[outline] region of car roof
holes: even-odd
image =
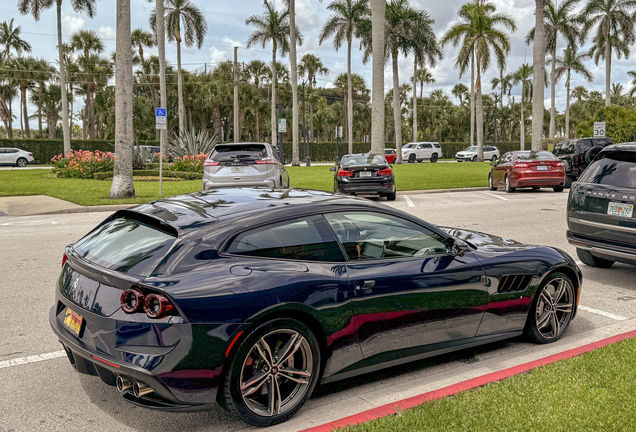
[[[627,143],[615,144],[607,146],[603,148],[602,153],[610,152],[623,151],[636,152],[636,142],[629,142]]]

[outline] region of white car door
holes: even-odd
[[[3,163],[15,165],[17,161],[19,154],[19,150],[14,148],[7,148],[9,149],[5,149],[5,155],[4,153],[5,158]]]
[[[5,149],[1,148],[0,149],[0,164],[5,164],[9,162],[5,162],[6,158]]]

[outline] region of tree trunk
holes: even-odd
[[[352,35],[348,35],[347,68],[348,85],[347,92],[347,127],[348,150],[349,154],[353,153],[353,98],[352,85],[351,62],[352,40]]]
[[[522,84],[522,89],[520,107],[521,114],[520,127],[520,150],[525,150],[525,129],[524,106],[524,101],[525,87],[523,83]]]
[[[470,90],[471,94],[470,109],[471,113],[470,122],[470,146],[474,145],[475,118],[475,68],[474,61],[475,63],[474,55],[474,51],[472,51],[471,56],[471,86]]]
[[[93,91],[89,90],[88,98],[89,104],[89,120],[88,124],[89,130],[89,136],[91,140],[95,140],[96,124],[95,114],[94,107],[94,102]]]
[[[90,126],[90,111],[88,107],[89,105],[89,93],[87,89],[85,100],[85,102],[83,119],[82,138],[83,140],[87,140]]]
[[[398,60],[399,52],[395,49],[392,54],[393,84],[393,107],[396,149],[397,156],[396,158],[397,163],[401,163],[401,149],[402,145],[401,124],[402,117],[401,116],[401,108],[399,90]],[[397,161],[399,157],[400,161]]]
[[[565,121],[565,135],[566,139],[570,139],[570,133],[569,126],[570,128],[569,118],[570,96],[570,71],[568,70],[567,79],[566,94],[566,98]]]
[[[299,118],[298,95],[297,53],[296,46],[295,6],[295,0],[289,0],[290,47],[290,67],[292,94],[292,166],[300,166],[299,153]],[[304,155],[307,157],[310,155]]]
[[[611,47],[609,41],[609,33],[607,39],[605,50],[606,74],[606,91],[605,106],[611,106],[611,94],[610,90],[611,74]]]
[[[260,133],[259,116],[259,112],[258,105],[255,110],[255,124],[256,137],[255,141],[258,142],[260,141]]]
[[[314,137],[314,128],[313,117],[314,113],[313,110],[313,106],[310,101],[309,106],[310,116],[309,123],[310,131],[309,136],[310,142],[315,142]]]
[[[68,154],[71,150],[70,137],[68,104],[66,90],[66,70],[62,49],[62,27],[61,23],[62,19],[61,12],[62,0],[57,0],[56,6],[57,10],[57,36],[58,56],[58,60],[60,68],[60,82],[62,101],[62,124],[64,147],[64,154]]]
[[[272,69],[271,74],[272,78],[271,101],[271,140],[273,146],[277,145],[277,136],[276,95],[276,51],[277,47],[275,42],[273,43],[272,58]],[[299,166],[299,162],[297,158],[294,162]],[[296,154],[296,158],[299,156]]]
[[[13,118],[12,113],[12,100],[14,99],[10,99],[9,102],[8,106],[9,118],[9,123],[7,131],[7,135],[9,139],[13,139],[13,131],[12,122]]]
[[[27,88],[25,88],[27,87],[21,88],[21,96],[23,112],[24,124],[24,129],[26,138],[29,139],[31,138],[30,134],[29,117],[28,119],[27,105],[26,94]]]
[[[384,69],[385,57],[384,53],[385,45],[384,37],[385,19],[385,10],[386,4],[385,0],[370,0],[370,5],[372,20],[372,120],[371,154],[384,154],[385,144],[384,140],[385,118],[384,95]],[[397,163],[401,163],[401,153],[398,153],[396,159]]]
[[[412,139],[415,143],[417,140],[417,133],[418,129],[417,116],[417,97],[416,90],[417,68],[417,57],[415,57],[414,65],[413,84],[413,97],[412,102],[413,106],[412,110],[413,120],[413,126]]]
[[[43,91],[42,87],[44,83],[41,82],[38,87],[38,118],[39,138],[41,139],[43,138],[42,119],[42,107]]]
[[[535,20],[535,34],[533,52],[533,93],[532,116],[532,151],[540,151],[542,146],[543,124],[544,105],[545,71],[545,40],[544,17],[544,0],[535,0],[536,7]]]
[[[556,112],[555,105],[555,100],[556,96],[555,91],[556,82],[555,78],[556,56],[556,37],[555,39],[553,49],[551,54],[552,58],[551,71],[551,105],[550,114],[549,137],[551,139],[553,139],[555,135],[555,128],[556,130],[555,121]]]
[[[164,0],[156,0],[156,23],[157,39],[159,63],[160,87],[160,107],[167,109],[167,97],[165,73],[165,31]],[[159,172],[160,176],[159,191],[159,196],[162,197],[162,185],[163,163],[163,158],[161,154],[165,153],[166,145],[166,130],[160,130],[160,145]]]
[[[116,82],[115,93],[115,155],[113,178],[109,198],[114,199],[131,198],[135,196],[132,168],[133,122],[133,82],[131,40],[131,21],[130,0],[117,0],[116,17],[116,41],[117,61],[115,67],[115,78]]]
[[[483,135],[484,131],[483,122],[483,105],[481,87],[481,66],[479,57],[477,57],[476,67],[477,71],[477,78],[475,87],[476,93],[476,130],[478,151],[477,156],[477,160],[482,163],[484,159],[483,154]]]
[[[69,122],[69,126],[70,136],[72,140],[73,128],[73,101],[72,86],[71,88],[71,92],[70,109]],[[48,125],[48,119],[47,121],[47,127]]]
[[[181,41],[177,40],[177,46],[178,80],[178,106],[179,128],[179,133],[181,134],[185,132],[185,108],[183,98],[183,87],[182,80],[181,61],[181,57],[180,42]]]

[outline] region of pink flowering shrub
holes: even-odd
[[[199,153],[198,155],[192,156],[188,155],[184,155],[183,158],[176,157],[170,165],[170,170],[193,172],[197,172],[202,173],[205,160],[206,160],[208,155],[204,153]]]
[[[83,150],[71,150],[70,154],[65,155],[61,154],[50,159],[54,166],[53,172],[60,178],[75,178],[90,179],[94,178],[94,174],[98,172],[112,172],[114,168],[114,155],[110,152],[102,152],[98,150],[94,152]]]

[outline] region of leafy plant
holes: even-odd
[[[154,156],[153,152],[147,147],[134,146],[132,153],[132,161],[133,169],[136,170],[142,169],[146,169],[146,164],[153,160]]]
[[[210,136],[206,130],[202,130],[197,133],[193,129],[179,134],[175,140],[168,144],[168,151],[174,157],[182,158],[187,155],[190,156],[196,156],[202,154],[208,155],[213,149],[217,142],[217,138],[216,135]]]
[[[110,152],[101,152],[97,150],[93,152],[85,150],[72,150],[69,154],[65,155],[61,154],[50,159],[54,166],[53,172],[59,178],[70,178],[93,179],[95,174],[101,172],[112,172],[114,168],[114,155]]]

